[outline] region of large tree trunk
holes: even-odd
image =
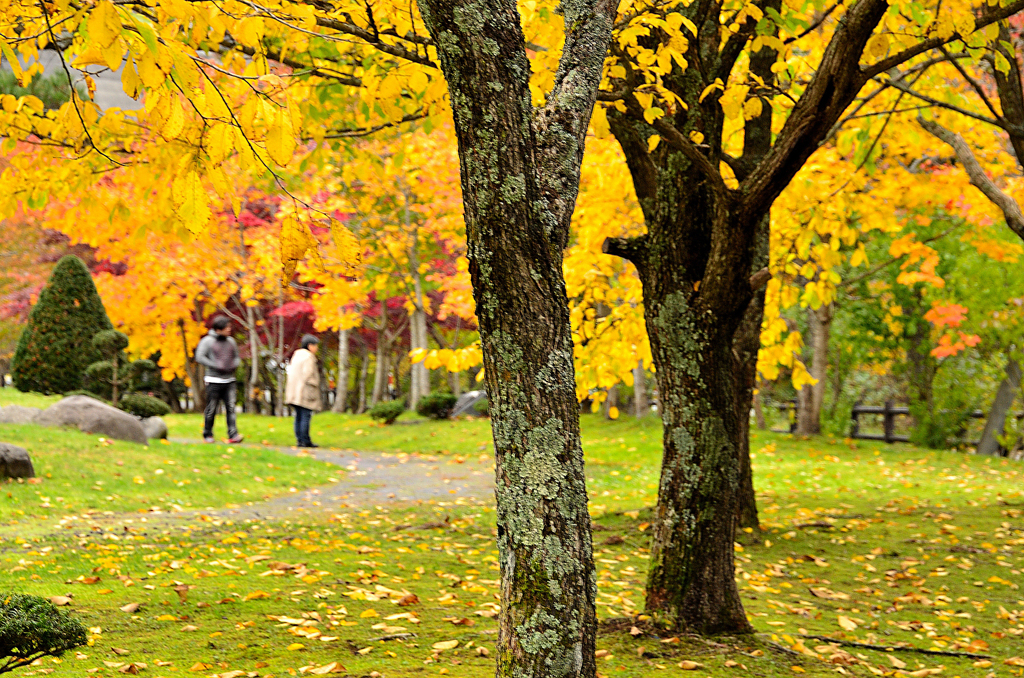
[[[817,381],[813,384],[805,385],[798,395],[797,433],[801,435],[818,435],[821,431],[821,415],[827,383],[828,369],[828,350],[833,312],[831,304],[824,304],[817,309],[808,309],[807,315],[811,339],[812,353],[810,375]]]
[[[999,385],[996,396],[992,404],[987,422],[977,449],[977,454],[990,455],[997,455],[1000,447],[997,437],[1003,435],[1006,417],[1013,405],[1020,387],[1022,376],[1021,368],[1018,362],[1014,360],[1010,360],[1005,368],[1006,376]]]
[[[703,633],[742,632],[750,630],[735,584],[734,561],[735,520],[740,476],[739,461],[741,426],[739,421],[732,349],[732,328],[705,311],[693,293],[693,282],[684,281],[656,284],[655,277],[671,277],[669,271],[682,262],[669,257],[647,257],[652,270],[645,277],[645,303],[647,326],[656,366],[663,420],[663,460],[647,590],[647,611],[665,615],[684,628]]]
[[[652,548],[645,605],[648,611],[673,620],[680,629],[703,633],[740,633],[752,631],[739,598],[734,571],[734,544],[740,476],[741,428],[739,410],[738,358],[734,351],[734,337],[753,296],[750,272],[753,261],[756,227],[736,229],[731,251],[711,250],[710,230],[726,228],[729,219],[727,199],[706,181],[693,179],[693,161],[681,153],[663,162],[655,174],[644,161],[647,145],[642,126],[610,114],[612,129],[624,149],[644,211],[649,233],[639,239],[607,239],[604,251],[629,259],[636,265],[643,287],[645,320],[654,362],[663,424],[663,457],[657,509],[652,523]],[[707,270],[713,258],[718,258],[713,274]]]
[[[637,419],[641,419],[649,413],[650,406],[647,395],[646,377],[642,361],[638,361],[637,365],[633,370],[634,404],[634,414]]]
[[[496,675],[501,677],[590,678],[595,675],[596,588],[574,372],[572,334],[561,261],[577,193],[586,130],[595,99],[615,11],[614,2],[589,0],[562,4],[567,35],[558,70],[544,107],[535,111],[529,86],[530,67],[515,0],[419,0],[424,20],[434,39],[449,88],[458,139],[470,269],[476,303],[495,450],[498,546],[502,585]]]
[[[336,413],[342,413],[346,411],[347,405],[349,378],[349,331],[346,329],[339,329],[338,334],[339,347],[338,350],[338,368],[335,395],[335,400],[332,411]]]

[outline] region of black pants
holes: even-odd
[[[204,412],[204,438],[213,436],[213,427],[219,402],[224,402],[228,434],[229,439],[237,436],[238,432],[236,424],[235,408],[236,398],[236,385],[233,381],[229,383],[206,383],[206,406]]]
[[[313,410],[295,405],[291,405],[295,411],[295,415],[294,430],[298,446],[302,447],[313,444],[310,438],[310,427]]]

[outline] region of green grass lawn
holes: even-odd
[[[338,480],[344,472],[334,466],[308,458],[298,458],[261,448],[150,441],[149,447],[71,430],[33,426],[0,424],[0,440],[28,449],[38,476],[26,482],[0,481],[0,537],[52,526],[56,520],[69,527],[91,516],[129,512],[174,512],[193,509],[217,508],[253,502]]]
[[[970,677],[1024,675],[1024,666],[1005,662],[1024,655],[1024,594],[1021,590],[1024,546],[1024,465],[1014,462],[874,443],[798,439],[755,431],[751,448],[764,532],[744,534],[737,545],[737,582],[757,636],[704,642],[639,618],[648,561],[650,509],[656,498],[660,444],[659,422],[584,416],[583,428],[598,577],[599,671],[603,676],[812,676],[856,675]],[[434,675],[493,676],[498,588],[493,509],[427,503],[413,506],[365,506],[290,522],[187,521],[134,527],[125,532],[67,530],[63,535],[0,540],[0,589],[72,597],[72,608],[92,630],[93,646],[21,672],[113,678],[131,664],[146,663],[141,675],[170,678],[175,674],[231,678],[306,675],[334,664],[340,675],[397,677]],[[244,416],[240,425],[254,446],[186,445],[96,447],[96,436],[57,431],[68,443],[50,442],[55,459],[78,448],[88,453],[60,483],[90,468],[89,482],[110,472],[111,451],[121,454],[123,493],[156,491],[155,461],[168,453],[204,455],[211,472],[227,463],[233,473],[218,477],[220,506],[235,499],[243,486],[230,484],[273,463],[285,485],[312,484],[317,462],[285,456],[265,446],[291,443],[291,421]],[[314,439],[326,446],[456,458],[492,454],[488,421],[429,422],[381,427],[360,416],[322,414],[314,418]],[[54,500],[57,466],[41,486],[7,484],[3,488],[35,507],[17,520],[27,526],[43,514],[36,491]],[[837,641],[992,655],[990,660],[861,648],[833,643]],[[173,436],[195,439],[198,415],[169,416]],[[28,427],[0,427],[0,436],[29,435]],[[128,471],[129,457],[155,454]],[[107,501],[81,483],[79,494]],[[408,606],[397,602],[410,593],[417,599]],[[182,489],[173,483],[160,488],[167,494]],[[120,609],[135,602],[142,606],[131,613]],[[700,663],[690,671],[680,662]],[[194,483],[188,492],[208,490]],[[136,487],[135,474],[148,482]]]
[[[24,393],[19,391],[12,387],[0,388],[0,407],[15,405],[44,409],[50,405],[60,400],[63,397],[59,395],[51,395],[49,396],[36,393]]]

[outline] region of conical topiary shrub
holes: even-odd
[[[83,374],[87,366],[104,358],[92,343],[93,336],[102,331],[113,329],[89,272],[83,262],[74,255],[67,255],[59,261],[31,311],[28,323],[20,338],[12,361],[11,370],[14,385],[18,390],[46,393],[63,393],[81,388]]]

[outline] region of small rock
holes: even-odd
[[[0,478],[33,478],[35,475],[33,466],[28,452],[23,448],[6,443],[0,443]]]
[[[64,398],[40,413],[34,423],[45,426],[73,426],[84,432],[104,435],[111,438],[146,444],[147,436],[138,418],[93,398],[78,395]]]
[[[165,422],[160,417],[155,416],[141,419],[142,426],[148,439],[166,439],[168,436],[168,428]]]
[[[0,408],[0,424],[31,424],[42,411],[38,408],[15,405],[11,405],[6,407]]]

